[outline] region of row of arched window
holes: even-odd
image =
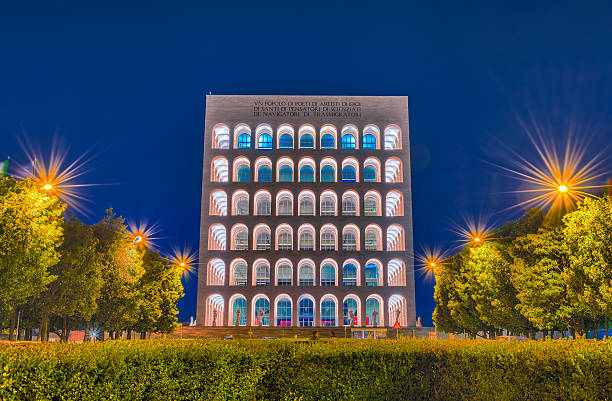
[[[317,270],[314,260],[307,258],[301,259],[296,265],[295,269],[292,261],[287,258],[278,259],[274,266],[274,276],[271,276],[271,264],[266,258],[259,258],[252,263],[251,278],[251,286],[344,286],[370,286],[374,287],[383,286],[383,264],[377,259],[373,258],[368,260],[364,266],[364,282],[362,282],[361,265],[356,259],[350,258],[345,260],[341,265],[341,270],[337,261],[331,258],[324,259]],[[229,267],[228,280],[226,284],[226,264],[221,258],[214,258],[207,263],[207,285],[249,286],[248,265],[245,259],[239,258],[232,259]],[[396,257],[387,263],[387,272],[388,286],[404,286],[406,281],[406,270],[404,262]]]
[[[309,327],[370,326],[392,326],[396,320],[403,326],[408,326],[407,307],[405,296],[398,294],[391,295],[387,300],[377,294],[372,294],[362,299],[353,293],[344,297],[341,302],[335,295],[331,294],[324,295],[318,299],[309,294],[302,294],[294,300],[289,294],[279,294],[273,301],[273,308],[267,294],[257,294],[251,300],[249,308],[246,296],[239,294],[235,294],[229,297],[227,309],[223,296],[215,293],[206,298],[204,326],[247,326],[290,326]]]
[[[366,216],[382,216],[382,209],[383,199],[380,193],[375,190],[366,191],[363,195],[363,211],[361,213],[360,196],[356,190],[346,190],[340,198],[334,190],[322,190],[318,198],[313,191],[308,189],[300,191],[295,202],[293,193],[288,190],[282,190],[277,193],[274,205],[272,203],[272,196],[270,192],[262,189],[255,192],[253,196],[253,206],[252,215],[259,216],[294,216],[294,205],[297,205],[297,216],[325,216],[358,216],[362,214]],[[210,192],[209,215],[220,216],[227,216],[229,211],[234,216],[247,216],[251,214],[250,193],[243,189],[236,190],[232,193],[231,206],[228,211],[228,198],[225,190],[217,189]],[[385,195],[385,216],[404,216],[404,196],[399,190],[392,190]]]
[[[344,251],[358,251],[362,250],[371,251],[383,251],[383,230],[378,224],[369,224],[364,230],[364,244],[361,243],[361,233],[359,227],[354,224],[346,224],[340,233],[335,224],[327,223],[321,226],[319,230],[319,243],[315,240],[317,231],[312,224],[303,224],[297,229],[296,248],[294,248],[294,232],[292,226],[285,223],[278,225],[274,231],[275,240],[273,245],[272,232],[269,226],[264,223],[257,224],[253,229],[252,243],[249,246],[249,229],[244,223],[236,223],[231,227],[229,250],[243,251],[251,249],[261,251],[279,250],[324,251],[336,251],[340,249]],[[391,224],[386,231],[386,251],[405,251],[405,239],[404,228],[398,224]],[[227,250],[226,229],[222,224],[216,223],[209,226],[208,243],[208,250]]]
[[[297,164],[297,170],[292,158],[285,156],[279,158],[276,162],[276,168],[273,172],[271,159],[263,156],[255,159],[253,175],[251,169],[251,162],[246,156],[240,156],[233,159],[232,182],[295,182],[337,182],[338,162],[332,157],[325,157],[320,161],[318,171],[313,157],[302,157]],[[354,156],[343,159],[340,168],[340,182],[382,182],[382,165],[379,159],[375,157],[365,158],[362,171],[359,162]],[[391,157],[386,159],[384,166],[384,181],[388,183],[403,182],[403,170],[401,158]],[[211,174],[210,181],[215,182],[229,182],[229,162],[224,156],[215,156],[211,162]]]
[[[381,132],[378,126],[371,124],[366,125],[362,131],[361,142],[359,138],[359,129],[353,124],[345,125],[340,131],[340,136],[334,125],[328,124],[323,125],[319,131],[319,141],[316,140],[316,128],[310,124],[304,124],[298,129],[296,138],[294,127],[289,124],[281,124],[276,131],[276,142],[273,138],[274,132],[269,124],[258,124],[253,137],[250,126],[243,124],[239,124],[234,127],[233,134],[233,149],[249,149],[253,148],[261,150],[284,149],[315,149],[317,145],[321,149],[356,149],[360,148],[367,149],[381,149]],[[230,127],[226,124],[218,124],[213,127],[212,134],[212,148],[219,149],[230,149]],[[401,136],[401,129],[396,125],[392,124],[384,128],[384,149],[402,149]]]

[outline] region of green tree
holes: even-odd
[[[522,256],[515,258],[512,275],[512,282],[517,291],[517,298],[521,301],[517,306],[521,313],[537,327],[543,329],[561,329],[566,326],[573,332],[577,330],[582,333],[584,326],[584,315],[574,295],[581,286],[580,278],[572,271],[564,242],[563,229],[560,225],[545,225],[535,234],[529,234],[516,240],[516,244]]]
[[[134,328],[140,333],[142,339],[146,338],[146,333],[155,331],[157,322],[161,316],[162,288],[162,282],[164,275],[164,271],[168,265],[168,261],[160,255],[158,251],[151,250],[150,248],[143,249],[143,263],[144,273],[140,278],[138,285],[142,299],[139,306],[139,311],[138,320]]]
[[[517,309],[519,302],[516,291],[511,280],[511,268],[512,264],[505,250],[506,246],[494,241],[489,241],[478,246],[470,247],[469,256],[466,260],[466,267],[465,272],[471,285],[472,297],[481,320],[487,325],[499,330],[508,329],[515,332],[522,332],[533,328],[528,321]]]
[[[178,328],[178,323],[177,316],[178,312],[177,303],[180,298],[184,295],[181,280],[181,270],[171,265],[166,265],[162,280],[161,303],[160,305],[161,313],[156,325],[156,331],[165,335],[172,332]]]
[[[5,177],[0,180],[0,313],[14,315],[15,309],[25,303],[28,299],[39,295],[55,278],[49,271],[50,267],[56,264],[59,256],[57,251],[62,239],[62,214],[66,206],[55,197],[46,195],[29,180],[17,181],[12,178]],[[13,334],[13,324],[11,324],[11,339]]]
[[[59,249],[61,256],[58,264],[52,267],[51,271],[57,278],[41,296],[40,303],[43,308],[43,316],[47,318],[51,314],[59,318],[61,327],[58,331],[62,341],[67,341],[70,328],[71,321],[76,319],[88,322],[97,309],[97,302],[102,284],[102,272],[100,258],[96,249],[98,241],[94,235],[93,228],[84,224],[77,219],[73,217],[64,222],[64,240]]]
[[[612,200],[609,196],[601,198],[587,198],[574,212],[567,214],[564,218],[565,227],[563,231],[570,264],[575,277],[575,282],[582,281],[583,285],[572,287],[573,295],[592,318],[597,319],[604,316],[607,328],[607,318],[612,312]]]
[[[455,286],[456,276],[459,272],[455,261],[456,256],[453,256],[436,268],[435,273],[434,299],[436,304],[433,314],[433,320],[435,325],[438,330],[450,333],[455,333],[462,332],[463,328],[453,319],[450,303],[455,293]]]
[[[109,208],[105,217],[98,223],[94,225],[94,234],[98,240],[97,249],[102,265],[102,275],[103,283],[100,297],[98,301],[98,309],[95,315],[95,321],[98,326],[112,332],[117,336],[120,331],[134,326],[138,318],[139,308],[142,298],[139,291],[138,285],[140,278],[144,272],[141,255],[137,250],[131,237],[127,234],[124,220]]]

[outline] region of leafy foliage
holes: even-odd
[[[198,340],[107,342],[76,346],[68,344],[45,344],[21,349],[0,347],[0,397],[6,401],[44,399],[83,400],[116,399],[143,400],[405,400],[521,400],[527,397],[531,400],[608,400],[612,392],[612,343],[585,341],[508,342],[504,341],[426,340],[375,341],[350,340],[288,341],[249,340],[229,342]]]
[[[62,214],[66,206],[56,198],[43,193],[29,180],[19,181],[5,177],[0,180],[0,314],[6,314],[24,304],[29,298],[40,295],[56,277],[50,273],[50,268],[58,262],[59,256],[57,249],[62,240]]]

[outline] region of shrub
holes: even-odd
[[[409,340],[321,340],[317,341],[251,340],[229,342],[202,340],[167,340],[139,341],[135,340],[89,344],[38,344],[25,347],[0,347],[0,394],[3,400],[356,400],[592,400],[612,399],[612,342],[576,341],[516,342],[455,340],[451,341]]]

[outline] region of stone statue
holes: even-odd
[[[417,320],[416,325],[418,327],[422,327],[421,322],[420,315]]]
[[[240,326],[241,324],[241,309],[237,309],[236,312],[236,326]]]
[[[258,314],[259,326],[263,326],[263,317],[264,313],[262,309],[259,309]]]
[[[212,326],[216,326],[216,322],[217,316],[218,313],[216,309],[213,309],[213,315]]]
[[[350,309],[349,312],[350,323],[350,327],[353,327],[354,325],[355,317],[354,313],[352,309]]]
[[[377,327],[377,322],[378,312],[374,309],[372,313],[373,326],[376,327]]]
[[[399,320],[401,312],[398,308],[395,312],[396,316],[396,321],[399,322]]]

